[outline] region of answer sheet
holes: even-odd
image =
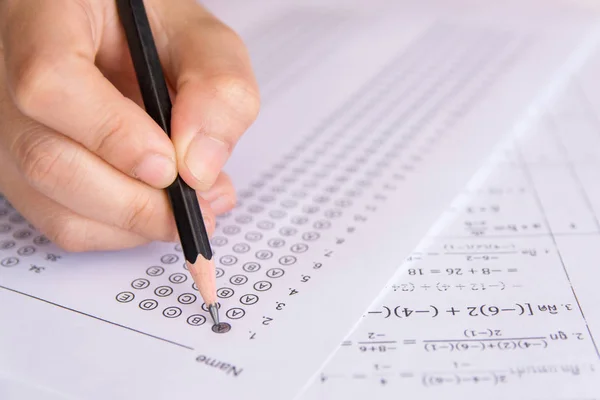
[[[179,245],[156,243],[130,251],[68,255],[50,244],[4,200],[0,212],[0,398],[132,398],[155,399],[197,396],[255,399],[290,399],[300,396],[351,398],[366,387],[352,379],[354,374],[373,375],[371,359],[383,355],[361,349],[365,331],[415,341],[414,350],[408,350],[413,376],[432,373],[428,368],[449,368],[449,352],[425,350],[424,340],[455,342],[464,331],[500,330],[507,338],[521,335],[544,336],[548,347],[553,329],[583,334],[582,344],[572,348],[588,351],[591,335],[578,325],[577,309],[555,270],[555,287],[545,297],[533,291],[538,274],[519,272],[515,296],[497,299],[456,297],[456,303],[419,287],[403,305],[385,290],[381,304],[373,307],[342,349],[320,370],[396,272],[422,269],[424,276],[410,277],[412,285],[432,284],[429,266],[419,265],[414,249],[494,150],[506,140],[523,134],[586,60],[597,42],[596,16],[565,8],[523,6],[518,2],[479,8],[468,2],[382,2],[368,11],[354,3],[337,7],[287,2],[283,5],[267,2],[247,6],[249,20],[237,28],[248,42],[261,87],[265,88],[262,114],[240,144],[227,168],[241,192],[237,209],[221,218],[212,241],[216,256],[221,314],[232,330],[220,334],[212,332],[208,315],[188,274]],[[483,316],[466,325],[462,319],[472,305],[482,314],[506,308],[536,309],[543,304],[569,304],[571,309],[551,316],[562,324],[535,325],[539,333],[520,332],[527,327],[500,315],[506,326],[494,327]],[[405,325],[397,316],[399,328],[378,327],[386,309],[394,313],[406,307],[413,320],[424,320],[432,305],[442,314],[427,325]],[[447,306],[464,310],[455,319],[461,328],[437,328]],[[235,26],[247,10],[242,7],[224,18]],[[444,279],[446,285],[463,283],[458,274]],[[481,360],[481,368],[493,368],[496,357]],[[468,252],[455,240],[447,251]],[[464,268],[460,259],[440,270]],[[477,284],[498,284],[479,274]],[[392,358],[395,374],[407,369]],[[527,223],[546,225],[533,213]],[[421,332],[423,326],[436,328],[436,335]],[[487,268],[482,261],[475,261],[473,270]],[[400,265],[410,255],[415,265]]]

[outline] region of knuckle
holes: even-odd
[[[22,113],[29,116],[35,116],[56,98],[56,94],[60,87],[60,78],[57,72],[59,61],[54,62],[46,57],[33,55],[26,60],[14,71],[10,80],[10,84],[11,90],[15,104]]]
[[[216,98],[230,109],[234,117],[242,122],[246,125],[250,125],[255,120],[258,115],[260,107],[260,95],[255,87],[254,83],[245,78],[235,74],[226,74],[212,78],[211,86],[214,88]]]
[[[91,146],[91,150],[99,154],[110,154],[111,149],[119,145],[124,136],[126,121],[124,117],[121,113],[115,112],[117,113],[106,113],[106,116],[99,125],[93,134],[95,141]]]
[[[77,219],[65,216],[56,218],[52,221],[46,235],[52,242],[62,249],[68,252],[81,252],[89,250],[86,238],[87,237],[85,223],[83,226]]]
[[[58,185],[56,169],[59,163],[64,156],[65,149],[61,144],[61,140],[53,135],[37,131],[21,134],[14,146],[13,154],[16,158],[18,167],[25,179],[31,186],[36,187],[54,185]]]
[[[122,220],[121,218],[120,228],[130,231],[139,232],[143,232],[152,219],[156,209],[150,197],[145,194],[139,194],[125,211]]]

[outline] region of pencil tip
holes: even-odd
[[[210,304],[208,307],[209,312],[213,320],[214,325],[219,325],[220,321],[219,320],[218,308],[216,303],[212,303],[214,304]]]

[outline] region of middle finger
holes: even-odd
[[[6,121],[0,129],[0,145],[7,149],[22,176],[30,185],[49,198],[83,216],[129,231],[137,233],[152,240],[173,241],[176,237],[176,228],[166,195],[163,190],[153,188],[122,173],[74,141],[20,114],[9,101],[3,100],[0,112]]]

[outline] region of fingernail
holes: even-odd
[[[219,197],[215,200],[210,203],[212,209],[215,214],[222,214],[230,210],[234,207],[235,203],[234,199],[227,195],[224,195]]]
[[[167,187],[175,178],[177,173],[175,161],[161,154],[151,154],[144,157],[138,165],[133,169],[133,176],[138,179],[156,187]]]
[[[213,183],[226,161],[229,155],[229,146],[224,142],[206,135],[198,134],[192,141],[188,149],[185,159],[185,163],[196,180],[202,184],[209,185]]]

